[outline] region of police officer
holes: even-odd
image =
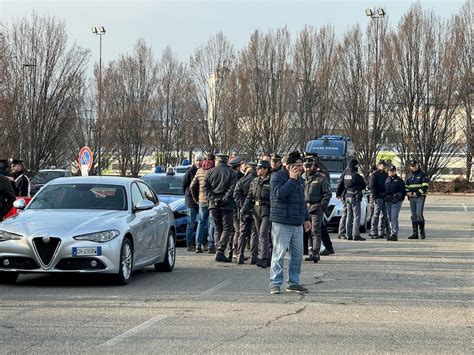
[[[384,160],[380,160],[378,164],[378,168],[376,172],[374,172],[370,180],[369,188],[371,192],[374,203],[374,212],[371,221],[371,230],[369,234],[372,239],[375,239],[387,237],[385,234],[386,229],[387,215],[387,210],[385,204],[385,183],[388,177],[386,170],[387,166]]]
[[[22,197],[29,197],[32,195],[30,194],[31,188],[30,181],[26,174],[26,169],[24,168],[23,161],[15,159],[10,159],[13,175],[14,180],[15,178],[15,192],[17,196]]]
[[[251,182],[257,175],[255,168],[258,165],[254,162],[247,162],[247,170],[244,177],[237,182],[234,192],[234,198],[236,205],[236,211],[239,222],[235,228],[237,229],[239,233],[236,232],[237,238],[235,242],[234,258],[233,261],[243,264],[244,262],[244,253],[247,241],[251,233],[253,234],[254,227],[252,217],[250,211],[243,212],[243,207],[250,189]]]
[[[282,158],[279,154],[275,153],[274,152],[271,156],[271,171],[269,172],[273,173],[278,171],[282,169],[283,167]]]
[[[233,212],[235,208],[235,203],[233,198],[233,194],[237,180],[237,173],[229,167],[227,163],[228,159],[227,155],[223,154],[217,155],[218,163],[216,167],[207,173],[204,182],[204,190],[209,202],[209,207],[214,223],[214,239],[217,244],[217,252],[215,258],[216,262],[232,262],[225,255],[226,248],[229,242],[230,237],[232,233],[233,223]]]
[[[0,160],[0,221],[2,221],[5,215],[7,215],[13,206],[13,202],[15,201],[16,197],[14,190],[12,186],[12,180],[8,173],[6,167],[7,169],[8,161],[6,160]]]
[[[270,211],[270,175],[271,165],[269,161],[265,160],[260,160],[257,166],[257,176],[252,181],[242,211],[244,217],[250,210],[253,217],[253,220],[258,241],[258,245],[256,249],[253,242],[252,244],[252,260],[257,260],[256,264],[258,267],[265,268],[270,265],[270,223],[269,219]]]
[[[305,182],[305,200],[311,220],[312,232],[312,255],[307,259],[317,263],[320,258],[319,252],[321,247],[324,212],[328,205],[332,194],[330,188],[329,182],[324,174],[320,171],[318,171],[319,165],[315,163],[315,160],[311,158],[306,158],[304,163],[305,171],[303,178]]]
[[[410,161],[410,167],[411,173],[407,179],[405,185],[406,191],[410,204],[413,233],[408,239],[419,239],[418,228],[419,230],[421,239],[425,239],[425,220],[423,214],[424,206],[427,192],[429,185],[429,179],[425,172],[421,170],[419,162],[416,160]]]
[[[229,253],[228,257],[231,261],[233,258],[233,254],[237,248],[238,241],[240,232],[240,223],[238,209],[239,208],[235,208],[233,212],[233,227],[231,236],[229,242]],[[243,168],[245,169],[244,158],[237,156],[229,161],[229,166],[236,172],[237,176],[237,180],[239,181],[244,178],[245,174],[245,170],[241,170]]]
[[[392,165],[389,169],[388,176],[385,183],[385,200],[387,213],[390,223],[390,236],[387,237],[387,240],[392,241],[397,241],[398,239],[399,226],[398,221],[401,206],[405,196],[405,184],[403,180],[397,175],[397,171],[396,167]]]
[[[363,241],[366,239],[362,237],[361,238],[359,229],[360,225],[361,206],[361,202],[363,194],[363,190],[367,187],[364,179],[358,172],[358,168],[359,162],[355,159],[351,159],[347,169],[339,182],[337,194],[339,196],[344,195],[344,201],[347,210],[346,231],[348,240]]]

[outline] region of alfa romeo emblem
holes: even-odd
[[[43,243],[45,243],[45,244],[50,242],[50,237],[48,236],[46,236],[42,238]]]

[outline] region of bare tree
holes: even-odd
[[[203,132],[203,137],[204,141],[200,142],[200,148],[206,151],[215,151],[222,148],[222,139],[225,126],[223,122],[224,117],[221,105],[221,100],[229,73],[231,72],[234,60],[234,49],[221,31],[214,36],[212,36],[206,44],[198,48],[190,60],[190,66],[192,78],[196,89],[196,100],[201,107],[201,114],[197,119],[200,123],[200,127]]]
[[[387,43],[388,77],[391,83],[391,101],[393,108],[393,116],[399,139],[395,143],[402,165],[406,166],[409,160],[415,158],[420,161],[430,177],[435,177],[449,163],[449,159],[457,152],[455,125],[455,117],[458,107],[459,95],[454,94],[457,87],[455,66],[456,60],[455,42],[451,41],[450,28],[447,23],[429,12],[423,12],[420,6],[416,5],[407,12],[401,21],[396,32],[392,33]]]
[[[104,104],[110,109],[104,113],[110,126],[108,130],[110,134],[109,139],[115,141],[116,151],[116,157],[119,163],[119,169],[124,176],[128,169],[133,176],[139,175],[145,155],[151,152],[152,123],[153,105],[155,101],[157,81],[157,67],[150,49],[143,40],[139,40],[135,46],[134,53],[130,55],[122,55],[116,63],[111,63],[105,72],[104,81]]]
[[[318,30],[312,27],[305,27],[299,34],[295,44],[294,57],[294,64],[297,77],[297,115],[300,132],[298,134],[299,140],[298,145],[300,150],[304,150],[308,140],[330,132],[335,126],[335,117],[331,114],[336,110],[335,92],[338,74],[336,63],[336,42],[334,30],[330,25]]]
[[[16,136],[16,140],[8,139],[4,141],[10,146],[4,149],[9,153],[23,158],[31,170],[35,171],[46,165],[62,163],[68,154],[67,148],[73,128],[82,106],[85,68],[89,57],[89,51],[73,45],[68,49],[65,24],[50,16],[42,17],[34,14],[29,18],[23,18],[10,26],[2,25],[4,45],[3,58],[4,87],[3,98],[7,108],[5,119],[11,123],[12,127],[8,127],[10,137]]]
[[[454,40],[456,44],[457,56],[458,61],[454,67],[458,69],[457,73],[459,86],[458,91],[460,101],[460,105],[463,118],[460,127],[463,134],[462,135],[465,140],[460,143],[460,147],[466,156],[466,179],[471,182],[472,176],[472,172],[474,148],[474,128],[472,118],[472,108],[474,80],[472,71],[473,67],[472,59],[473,39],[472,35],[473,11],[473,0],[467,0],[459,15],[455,16],[454,21]]]

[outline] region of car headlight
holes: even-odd
[[[23,236],[5,231],[0,230],[0,242],[4,241],[15,240],[20,240],[24,237]]]
[[[75,240],[82,241],[91,241],[101,243],[107,242],[117,237],[120,233],[118,230],[110,230],[108,231],[104,231],[100,232],[81,235],[73,237]]]

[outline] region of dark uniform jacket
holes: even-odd
[[[407,178],[405,186],[406,192],[415,192],[417,197],[428,194],[427,192],[429,185],[429,179],[425,172],[420,169],[413,173]]]
[[[270,190],[271,190],[270,201],[270,220],[273,222],[287,225],[300,226],[304,224],[304,222],[309,220],[309,216],[304,197],[304,181],[301,177],[296,180],[290,179],[288,171],[285,168],[276,172],[271,175]]]
[[[345,173],[343,174],[338,186],[337,192],[343,191],[338,195],[343,197],[343,195],[347,198],[355,198],[357,202],[362,200],[362,191],[366,188],[366,184],[364,179],[356,170],[352,169],[347,169]]]
[[[250,189],[250,186],[252,182],[256,176],[256,172],[253,168],[247,175],[238,181],[235,187],[234,193],[233,197],[237,207],[241,209],[245,202],[245,201]]]
[[[9,180],[5,177],[0,175],[0,222],[7,213],[8,213],[13,206],[13,202],[15,201],[16,197],[15,193]]]
[[[256,177],[252,180],[249,191],[246,198],[242,211],[243,213],[247,213],[251,210],[252,206],[254,207],[253,212],[258,218],[262,218],[270,215],[270,175],[266,175],[265,177]]]
[[[207,172],[204,182],[204,191],[209,202],[208,207],[210,209],[214,209],[218,208],[226,210],[235,210],[235,203],[233,198],[233,194],[237,180],[237,176],[236,172],[226,165],[221,163],[220,163],[215,167]]]
[[[319,208],[325,209],[329,203],[332,196],[328,180],[326,178],[322,173],[317,172],[314,174],[308,175],[304,175],[305,185],[305,201],[308,205],[309,213],[315,212]]]
[[[370,179],[369,189],[370,189],[372,194],[374,198],[384,198],[385,192],[385,183],[388,177],[388,174],[384,171],[380,170],[376,170],[378,171],[374,172]]]
[[[185,206],[188,208],[198,208],[198,205],[193,198],[191,189],[190,187],[198,169],[195,165],[192,165],[191,167],[187,169],[186,173],[184,175],[182,183],[182,189],[185,195]]]
[[[336,190],[336,197],[339,198],[344,198],[344,184],[342,183],[344,175],[349,171],[349,168],[346,168],[340,176],[339,181],[339,183]]]
[[[16,195],[20,197],[26,197],[30,195],[30,182],[28,178],[23,172],[20,172],[15,174],[14,175],[16,187],[15,190]]]
[[[403,201],[405,196],[405,184],[403,180],[397,175],[393,177],[387,177],[385,184],[385,200],[388,202],[395,203]]]

